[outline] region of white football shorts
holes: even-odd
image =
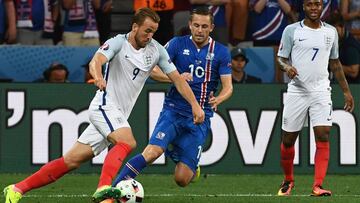
[[[108,104],[103,106],[95,105],[90,105],[89,110],[89,117],[90,123],[88,127],[84,131],[78,139],[78,142],[90,145],[92,149],[95,156],[99,154],[111,144],[107,139],[107,136],[112,132],[120,128],[126,127],[130,127],[129,123],[125,118],[120,110],[115,107]]]
[[[283,112],[282,121],[282,130],[289,132],[296,132],[301,130],[307,120],[308,114],[313,127],[318,126],[332,126],[332,110],[331,92],[316,92],[308,94],[303,94],[287,93],[285,96]]]

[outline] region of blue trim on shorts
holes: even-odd
[[[102,105],[102,106],[106,105],[106,95],[107,93],[105,89],[103,92]]]
[[[105,119],[105,120],[107,123],[109,127],[111,132],[115,131],[114,130],[114,129],[111,123],[106,114],[104,110],[103,110],[101,105],[99,105],[99,109],[103,115]]]
[[[108,81],[109,71],[109,63],[110,62],[106,63],[105,74],[105,78],[103,78],[107,81]]]

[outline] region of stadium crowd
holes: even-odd
[[[111,36],[117,34],[112,29],[112,16],[116,15],[121,18],[121,13],[131,13],[142,7],[149,7],[158,12],[161,19],[158,30],[153,37],[164,46],[173,36],[189,34],[187,23],[191,10],[200,6],[208,6],[214,15],[215,28],[211,34],[214,39],[229,47],[229,51],[239,48],[260,47],[273,47],[274,51],[275,72],[274,81],[278,83],[287,82],[289,78],[280,71],[275,56],[277,52],[283,30],[287,25],[304,19],[303,0],[152,0],[148,1],[140,0],[118,2],[110,0],[24,0],[0,0],[0,44],[41,45],[88,46],[98,46]],[[349,83],[360,83],[360,0],[324,0],[324,9],[321,16],[321,20],[338,26],[340,45],[340,59],[344,66],[344,71]],[[124,2],[132,4],[127,11],[119,7],[123,6]]]

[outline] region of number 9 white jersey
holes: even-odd
[[[336,29],[331,25],[321,22],[321,27],[317,29],[313,29],[304,25],[304,21],[301,21],[287,26],[283,32],[278,54],[281,57],[288,58],[293,66],[298,70],[298,75],[288,83],[288,92],[299,93],[326,91],[330,91],[330,82],[328,78],[328,67],[329,59],[338,59],[338,35]]]
[[[158,64],[164,73],[170,73],[176,69],[169,57],[164,47],[153,39],[143,48],[137,50],[127,41],[127,35],[118,35],[115,37],[110,39],[99,48],[97,52],[102,54],[107,57],[108,61],[104,75],[104,77],[107,82],[106,91],[98,91],[92,102],[92,106],[96,106],[100,105],[104,106],[109,104],[118,108],[122,112],[127,120],[135,103],[137,98],[141,91],[154,66]]]

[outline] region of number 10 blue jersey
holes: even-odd
[[[197,100],[204,110],[207,117],[212,117],[213,111],[208,103],[208,99],[211,91],[215,94],[220,80],[220,76],[225,75],[231,75],[231,59],[228,48],[209,37],[209,43],[201,48],[199,50],[192,41],[191,36],[187,35],[182,37],[175,37],[165,46],[169,54],[170,58],[175,65],[180,74],[186,72],[191,73],[194,81],[190,81],[189,84],[196,97]],[[166,109],[172,110],[182,115],[192,117],[192,110],[190,105],[180,94],[173,85],[165,98],[164,107]]]

